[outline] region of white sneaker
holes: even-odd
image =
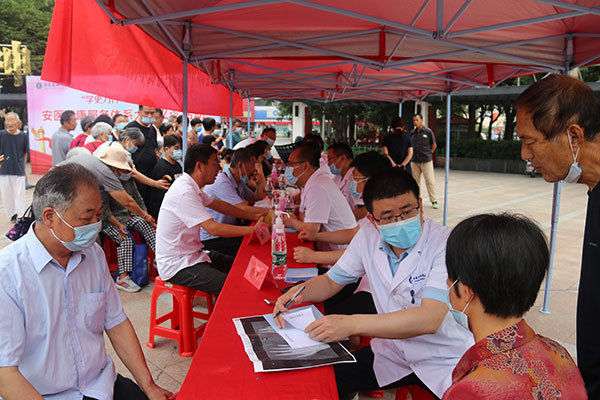
[[[141,290],[141,288],[133,281],[129,275],[128,275],[123,278],[117,278],[116,283],[115,283],[118,289],[128,292],[136,292]]]

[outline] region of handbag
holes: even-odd
[[[22,217],[18,218],[16,222],[12,228],[4,235],[14,242],[26,234],[32,224],[35,220],[31,206],[29,206]]]
[[[130,275],[132,280],[139,286],[142,287],[149,283],[148,276],[148,250],[146,244],[137,244],[133,236],[128,232],[129,235],[134,245],[133,254],[133,269]]]

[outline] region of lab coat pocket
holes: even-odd
[[[85,325],[88,330],[93,333],[102,333],[104,328],[106,304],[105,299],[105,292],[99,293],[90,293],[86,294],[85,299],[84,315]]]

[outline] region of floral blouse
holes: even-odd
[[[475,344],[465,353],[453,371],[453,384],[445,393],[442,400],[483,399],[509,399],[513,400],[524,399],[546,400],[551,399],[565,399],[572,400],[587,399],[584,383],[580,373],[568,352],[556,342],[535,333],[523,319],[517,324],[488,336]]]

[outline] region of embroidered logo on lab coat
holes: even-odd
[[[408,280],[410,284],[414,285],[415,284],[421,281],[425,280],[426,276],[425,274],[421,274],[414,277],[411,275],[410,275]]]

